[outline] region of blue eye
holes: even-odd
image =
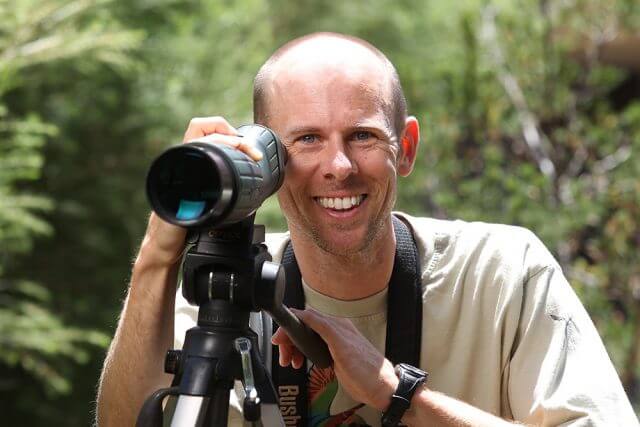
[[[373,137],[372,133],[368,131],[356,131],[352,136],[353,139],[357,141],[366,141]]]
[[[304,135],[298,138],[298,140],[305,144],[311,144],[317,141],[317,136],[312,134],[307,134],[309,135]]]

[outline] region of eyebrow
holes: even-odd
[[[381,127],[380,126],[369,121],[364,120],[366,121],[356,122],[348,128],[352,131],[363,130],[378,130],[384,132],[387,137],[390,138],[394,135],[393,129],[389,123],[385,123],[385,125]]]
[[[288,137],[292,135],[311,134],[320,132],[320,128],[313,126],[299,126],[297,127],[293,127],[289,129],[285,132],[284,136]]]

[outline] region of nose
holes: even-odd
[[[347,179],[351,175],[357,173],[357,166],[350,152],[347,142],[340,140],[335,140],[326,145],[323,162],[323,174],[326,179],[334,179],[340,181]]]

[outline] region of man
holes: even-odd
[[[400,382],[393,365],[384,356],[387,287],[392,273],[396,248],[391,211],[396,198],[397,176],[407,176],[413,168],[419,140],[418,120],[409,116],[395,68],[378,50],[364,41],[343,35],[321,33],[295,40],[280,48],[259,71],[254,88],[255,120],[275,130],[289,151],[285,181],[278,194],[302,277],[307,308],[297,314],[326,341],[334,361],[332,369],[323,371],[311,368],[311,411],[315,419],[327,424],[379,425],[381,414],[388,410]],[[510,425],[513,421],[547,425],[633,425],[638,424],[596,330],[550,254],[532,234],[517,227],[431,220],[398,215],[410,227],[417,245],[421,269],[423,308],[420,367],[431,375],[410,397],[410,408],[401,415],[406,425]],[[184,231],[152,216],[133,269],[130,289],[103,371],[98,399],[98,419],[101,425],[131,425],[146,395],[170,382],[162,367],[165,350],[172,347],[176,274],[184,243]],[[211,142],[232,145],[257,160],[259,153],[235,136],[235,129],[220,117],[191,120],[184,141],[207,136]],[[302,357],[281,330],[271,340],[280,347],[280,364],[301,368]],[[337,378],[338,385],[321,405],[313,398]],[[276,260],[281,256],[286,237],[274,240],[270,247]],[[177,340],[183,336],[185,306],[179,303]]]

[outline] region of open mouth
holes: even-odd
[[[367,195],[365,194],[361,194],[359,195],[355,195],[343,197],[315,197],[314,199],[323,207],[327,209],[331,209],[337,211],[346,211],[354,209],[362,203],[366,199]]]

